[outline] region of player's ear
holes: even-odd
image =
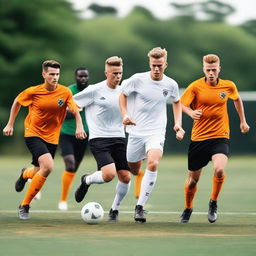
[[[107,78],[107,71],[105,69],[104,73]]]
[[[167,69],[168,65],[168,62],[166,62],[165,66]]]

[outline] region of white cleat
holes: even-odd
[[[62,201],[58,203],[58,209],[62,211],[64,211],[68,210],[68,206],[66,201]]]

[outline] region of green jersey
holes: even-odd
[[[75,135],[76,127],[76,122],[75,118],[70,118],[72,119],[65,119],[65,120],[62,125],[61,132],[61,133],[69,135]],[[88,132],[88,127],[86,123],[85,114],[85,110],[83,109],[80,113],[85,132]],[[74,95],[81,91],[79,91],[76,84],[73,84],[68,87],[71,90],[72,94],[73,95]]]

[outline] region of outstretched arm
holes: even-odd
[[[178,140],[182,140],[184,136],[185,132],[182,127],[182,106],[180,101],[177,101],[172,104],[173,106],[174,122],[175,123],[173,128],[176,133],[176,137]]]
[[[123,124],[126,125],[135,125],[137,124],[133,121],[132,120],[127,114],[127,96],[122,93],[121,92],[119,99],[119,104],[122,117],[123,121]]]
[[[6,136],[12,136],[13,134],[13,128],[16,118],[16,117],[19,112],[21,106],[16,99],[15,99],[11,108],[10,113],[9,120],[7,124],[3,130],[3,134]]]
[[[241,97],[239,96],[237,100],[234,100],[234,103],[235,107],[240,119],[240,129],[242,133],[246,133],[249,132],[250,127],[249,126],[246,121],[246,118],[245,117],[243,103]]]

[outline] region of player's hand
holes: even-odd
[[[194,110],[192,110],[191,115],[190,115],[193,120],[199,120],[201,118],[202,114],[202,110],[198,109]]]
[[[135,125],[136,127],[136,123],[127,115],[126,114],[123,118],[123,124],[126,125]]]
[[[184,136],[185,132],[181,126],[176,124],[173,129],[174,129],[174,130],[176,133],[176,139],[178,140],[182,140]]]
[[[77,128],[76,133],[75,135],[77,139],[85,139],[87,136],[86,131],[85,133],[84,129],[78,129]]]
[[[12,136],[13,134],[13,126],[9,125],[5,125],[7,126],[3,129],[3,135],[8,136]]]
[[[243,134],[248,133],[250,129],[250,126],[245,122],[244,122],[240,124],[240,129]]]

